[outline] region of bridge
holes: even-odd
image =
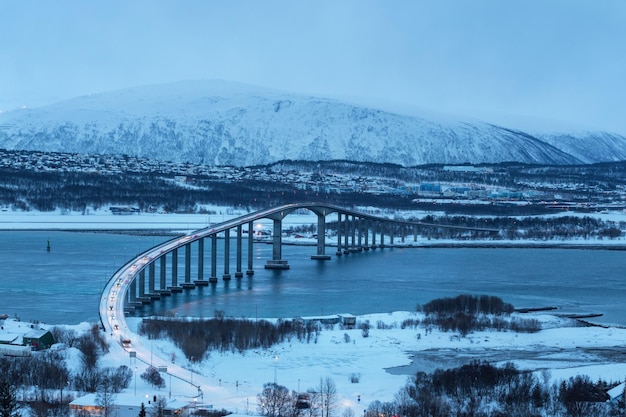
[[[405,245],[407,237],[411,235],[416,242],[420,228],[450,228],[489,233],[498,233],[496,229],[438,225],[429,223],[390,219],[326,204],[312,203],[295,203],[254,212],[177,237],[160,244],[136,256],[120,268],[110,280],[102,295],[101,320],[104,327],[115,331],[120,324],[110,318],[120,306],[122,315],[142,305],[183,290],[218,282],[217,269],[218,235],[223,236],[223,257],[222,280],[231,280],[231,232],[235,234],[236,256],[235,277],[240,278],[245,274],[242,268],[244,240],[247,245],[247,264],[246,275],[254,275],[253,263],[254,223],[262,219],[269,219],[273,221],[272,246],[272,258],[263,266],[267,269],[289,269],[289,261],[282,258],[282,222],[285,217],[300,210],[309,210],[317,215],[316,253],[311,255],[311,259],[323,261],[332,258],[326,252],[327,244],[326,239],[327,225],[331,215],[335,214],[336,246],[335,255],[339,256],[394,245],[394,239],[399,238]],[[210,240],[210,276],[205,279],[205,243]],[[179,251],[183,251],[182,273],[179,277]],[[196,265],[192,265],[192,244],[197,252]],[[106,294],[108,289],[115,297]],[[114,297],[119,306],[112,302]],[[117,320],[121,318],[117,312]]]
[[[121,343],[113,343],[111,349],[124,349],[130,357],[162,369],[169,375],[189,383],[198,392],[197,396],[203,395],[201,387],[210,384],[199,375],[194,376],[189,371],[162,358],[154,358],[151,350],[139,344],[139,340],[126,323],[125,314],[137,307],[177,292],[218,282],[217,271],[218,235],[223,236],[223,255],[222,280],[231,280],[230,262],[231,258],[231,231],[235,237],[236,255],[235,278],[242,278],[243,244],[247,243],[247,275],[254,275],[253,262],[254,222],[267,218],[273,222],[272,245],[272,258],[266,261],[265,268],[283,270],[289,268],[288,260],[282,259],[282,221],[288,215],[301,210],[309,210],[317,215],[317,238],[316,251],[310,258],[319,262],[332,258],[326,252],[326,232],[334,214],[336,220],[332,226],[336,231],[336,256],[394,245],[394,239],[399,238],[403,242],[412,234],[415,242],[420,228],[450,228],[489,233],[499,233],[496,229],[449,226],[384,218],[331,205],[315,203],[295,203],[254,212],[171,239],[135,256],[116,271],[104,288],[100,300],[99,311],[102,328],[113,340],[118,339]],[[204,279],[205,240],[210,241],[210,277]],[[179,251],[183,251],[182,273],[179,278]],[[196,265],[192,265],[192,251],[196,251]]]

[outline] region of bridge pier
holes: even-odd
[[[363,224],[362,226],[363,219],[359,218],[356,221],[356,226],[357,240],[356,251],[361,252],[363,251],[363,247],[362,243],[363,237],[363,229],[362,231]]]
[[[200,238],[197,242],[198,242],[198,278],[193,282],[197,286],[207,286],[210,282],[204,279],[204,238]]]
[[[282,217],[273,219],[272,250],[272,259],[266,262],[265,269],[289,269],[288,261],[282,259]]]
[[[317,253],[311,256],[311,259],[316,260],[329,260],[331,259],[330,255],[325,255],[325,240],[326,230],[325,213],[317,213]]]
[[[182,289],[191,289],[195,288],[195,284],[191,282],[191,243],[185,243],[185,259],[184,278],[184,282],[182,285]]]
[[[166,255],[164,254],[159,257],[160,262],[160,266],[159,270],[160,274],[160,282],[159,289],[158,293],[162,296],[167,296],[171,295],[171,291],[167,288],[166,279]]]
[[[236,236],[236,267],[235,278],[239,278],[243,277],[242,268],[242,224],[238,224],[236,231],[237,235]]]
[[[178,249],[176,248],[171,251],[172,254],[171,259],[172,257],[171,274],[171,286],[169,287],[170,291],[174,293],[178,293],[182,292],[182,287],[178,285]]]
[[[338,211],[337,230],[337,248],[336,255],[338,256],[342,256],[341,242],[342,236],[341,231],[343,226],[341,218],[342,218],[342,214]]]
[[[147,304],[151,302],[151,300],[148,294],[146,293],[145,288],[145,268],[140,271],[139,276],[139,295],[138,300],[143,304]]]
[[[358,221],[356,216],[353,215],[350,223],[351,245],[349,251],[350,253],[354,253],[358,252],[358,249],[356,241],[356,237]]]
[[[253,228],[253,223],[251,220],[248,224],[248,267],[246,273],[246,275],[250,276],[254,274],[253,265],[253,235],[254,237]]]
[[[230,261],[230,229],[226,229],[224,232],[224,269],[223,280],[230,280],[231,276],[229,271]]]
[[[378,222],[374,221],[372,221],[372,242],[371,249],[375,249],[377,248],[376,241],[376,237],[378,226]]]
[[[152,300],[157,300],[161,298],[160,296],[161,295],[156,292],[155,287],[155,261],[151,261],[148,266],[149,282],[148,293],[148,297]]]
[[[136,279],[133,279],[130,284],[129,291],[129,303],[133,305],[137,302],[137,296],[136,292],[137,290],[137,286]]]
[[[218,282],[217,275],[217,233],[210,235],[211,239],[211,275],[209,279],[210,283],[214,284]]]
[[[349,215],[345,214],[344,229],[344,248],[343,253],[345,254],[349,254],[350,252],[349,240],[350,232],[350,219]]]

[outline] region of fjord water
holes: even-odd
[[[616,250],[488,248],[388,248],[336,257],[334,248],[327,248],[331,261],[313,261],[309,257],[316,252],[314,246],[284,245],[282,253],[292,268],[285,271],[264,270],[264,263],[272,254],[271,244],[254,243],[254,276],[222,281],[223,257],[218,257],[218,284],[199,288],[164,298],[138,311],[137,315],[164,314],[211,317],[217,309],[235,317],[291,317],[345,313],[360,314],[410,310],[435,298],[455,296],[459,294],[485,294],[497,296],[517,307],[559,307],[558,313],[603,313],[593,321],[626,326],[623,304],[626,286],[623,276],[626,266],[626,253]],[[25,321],[35,320],[53,324],[73,324],[96,321],[100,291],[115,270],[136,254],[171,237],[83,232],[39,232],[12,231],[0,233],[0,313],[19,317]],[[234,253],[230,261],[230,274],[235,275]],[[205,260],[205,279],[209,276],[210,264]],[[49,240],[51,251],[45,250]],[[244,253],[243,268],[247,265]]]

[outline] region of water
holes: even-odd
[[[435,298],[455,296],[462,293],[496,295],[518,307],[555,306],[568,313],[603,313],[602,318],[596,320],[604,323],[626,325],[622,304],[626,289],[623,273],[626,268],[626,257],[623,251],[567,249],[502,249],[468,248],[461,249],[401,248],[378,250],[338,257],[322,262],[309,259],[316,249],[311,246],[283,246],[283,258],[289,261],[291,269],[286,271],[264,270],[265,261],[271,257],[271,245],[254,244],[254,275],[225,282],[221,280],[223,259],[218,259],[218,284],[173,295],[144,308],[136,314],[147,315],[170,312],[178,316],[213,316],[216,310],[225,311],[227,315],[241,317],[286,317],[347,313],[358,314],[410,310]],[[0,232],[0,314],[18,315],[23,320],[38,320],[54,324],[74,324],[84,321],[96,321],[100,289],[116,269],[138,252],[170,238],[166,236],[137,236],[94,233],[52,232]],[[235,259],[230,259],[230,274],[235,274]],[[210,274],[209,262],[205,261],[205,280]],[[46,243],[49,238],[52,251],[46,253]],[[208,256],[210,245],[207,241],[205,251]],[[179,281],[183,270],[179,266]],[[244,253],[244,272],[247,265]]]
[[[165,239],[164,237],[120,235],[96,233],[52,232],[26,231],[2,231],[0,235],[0,314],[7,314],[12,317],[16,316],[26,321],[33,320],[56,324],[75,324],[85,321],[95,322],[98,318],[98,307],[101,291],[105,283],[118,268],[133,256]],[[50,253],[46,249],[48,240],[51,247]]]

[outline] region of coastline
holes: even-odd
[[[114,215],[107,211],[103,211],[91,214],[64,214],[57,212],[46,213],[38,212],[0,212],[0,232],[57,231],[62,232],[103,233],[154,236],[152,235],[173,236],[187,233],[226,221],[244,214],[227,208],[217,208],[218,214],[178,214],[144,213],[137,215]],[[404,243],[398,242],[384,245],[388,248],[437,248],[532,249],[570,249],[626,251],[626,240],[617,239],[613,240],[606,239],[538,241],[530,240],[460,240],[420,238],[416,241],[408,237]],[[315,225],[317,221],[315,214],[292,214],[287,217],[286,226]],[[313,238],[300,238],[283,236],[283,244],[307,246],[316,245],[317,241]],[[258,222],[260,227],[271,229],[271,221],[262,220]],[[326,243],[329,247],[337,246],[336,239],[329,237]]]

